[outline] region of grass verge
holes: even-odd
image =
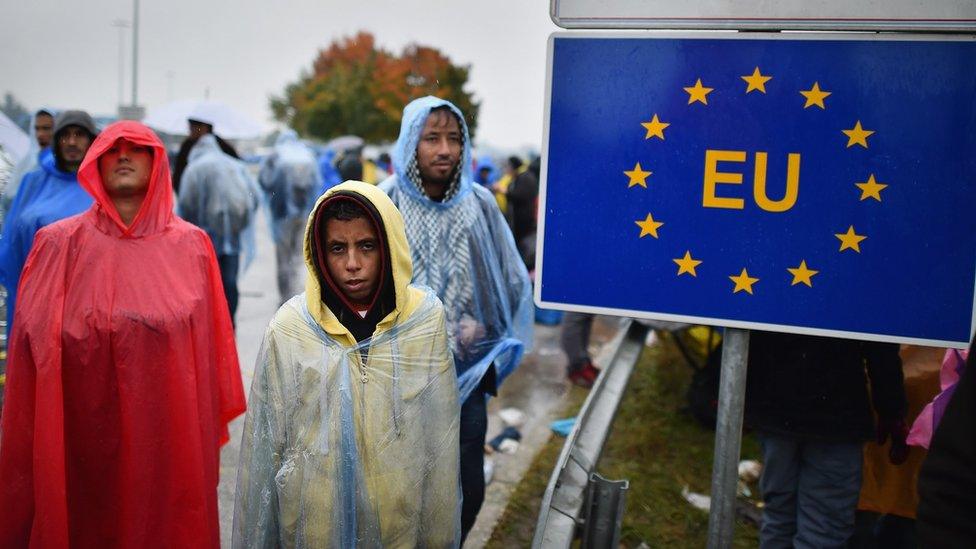
[[[685,395],[692,372],[673,343],[666,338],[663,343],[645,350],[636,367],[615,419],[597,471],[606,478],[630,480],[621,535],[621,546],[636,547],[643,542],[652,547],[682,547],[697,548],[706,546],[708,514],[690,506],[681,495],[682,488],[687,485],[691,491],[707,494],[709,490],[713,454],[714,432],[703,428],[682,409],[686,406]],[[531,543],[543,494],[565,439],[554,436],[542,449],[511,497],[505,511],[487,544],[488,548],[528,547]],[[754,547],[758,545],[758,530],[749,523],[736,523],[734,547]],[[574,415],[585,400],[586,392],[576,389],[563,412],[566,417]],[[755,459],[760,453],[754,437],[747,434],[743,437],[742,459]]]

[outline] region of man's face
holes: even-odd
[[[66,170],[70,172],[76,172],[80,165],[91,144],[91,137],[86,130],[79,126],[70,125],[59,133],[57,143],[62,161]]]
[[[325,237],[326,247],[325,253],[328,270],[332,279],[348,300],[355,306],[368,307],[377,288],[380,276],[381,252],[378,238],[372,223],[364,217],[349,220],[329,219],[326,223]]]
[[[34,129],[38,144],[42,149],[50,146],[53,135],[54,120],[51,115],[42,113],[35,116]]]
[[[195,139],[200,137],[203,135],[211,132],[211,126],[206,124],[195,121],[188,121],[189,127],[190,137]]]
[[[462,137],[459,124],[455,116],[451,112],[436,110],[429,115],[421,132],[417,150],[417,163],[421,178],[423,182],[445,185],[449,184],[454,173],[459,163],[462,152]]]
[[[147,192],[153,162],[153,151],[150,147],[133,143],[127,140],[120,138],[98,158],[99,171],[106,191],[112,198],[118,198],[143,195]]]

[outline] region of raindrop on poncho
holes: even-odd
[[[432,288],[445,305],[449,340],[455,361],[462,401],[476,388],[491,365],[496,367],[498,384],[517,367],[524,351],[531,347],[534,310],[528,273],[519,255],[510,230],[491,193],[484,186],[472,184],[471,173],[470,138],[461,112],[448,101],[429,96],[412,101],[405,109],[399,137],[392,154],[397,173],[380,184],[403,214],[414,265],[414,282]],[[422,192],[416,165],[416,151],[422,129],[431,110],[442,106],[450,108],[460,122],[464,141],[459,175],[442,202],[434,202]]]
[[[205,230],[211,239],[217,255],[242,255],[243,264],[247,265],[255,252],[253,225],[260,193],[256,182],[245,164],[222,151],[213,134],[204,134],[196,143],[190,153],[188,165],[182,176],[179,197],[179,215],[191,223]]]
[[[315,212],[310,216],[305,235],[304,255],[308,272],[306,291],[281,306],[266,332],[251,389],[238,476],[233,547],[456,547],[460,539],[460,510],[458,420],[459,409],[456,380],[445,331],[443,307],[431,291],[410,285],[411,263],[401,217],[387,197],[373,186],[349,181],[330,190],[315,206],[316,213],[333,196],[356,200],[378,216],[374,221],[387,245],[389,262],[381,289],[392,287],[395,297],[389,313],[379,318],[372,336],[359,341],[323,300],[338,304],[337,291],[318,266],[313,239]]]
[[[0,432],[0,547],[220,547],[217,492],[220,445],[228,439],[227,423],[244,411],[245,404],[234,338],[213,249],[205,233],[173,215],[172,190],[164,145],[147,127],[135,122],[120,122],[107,127],[93,143],[79,170],[79,182],[95,199],[95,204],[82,214],[40,229],[24,269],[18,322],[10,341],[6,397]],[[124,225],[100,178],[97,159],[120,138],[153,148],[153,166],[146,197],[130,227]]]

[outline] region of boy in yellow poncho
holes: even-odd
[[[457,547],[460,534],[460,493],[458,481],[458,402],[453,360],[447,344],[443,307],[432,291],[409,285],[413,270],[402,218],[392,202],[376,187],[359,182],[348,182],[330,189],[314,206],[306,228],[304,252],[308,275],[305,293],[292,298],[279,309],[268,328],[253,380],[239,467],[233,538],[233,547]]]

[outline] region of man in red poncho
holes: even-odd
[[[6,407],[3,414],[0,458],[0,547],[219,547],[217,497],[219,446],[228,439],[227,422],[244,411],[245,405],[234,338],[214,252],[206,233],[173,215],[173,194],[164,146],[152,131],[139,123],[126,121],[110,125],[94,141],[79,170],[79,182],[96,201],[89,210],[39,230],[21,278],[18,322],[11,337]]]

